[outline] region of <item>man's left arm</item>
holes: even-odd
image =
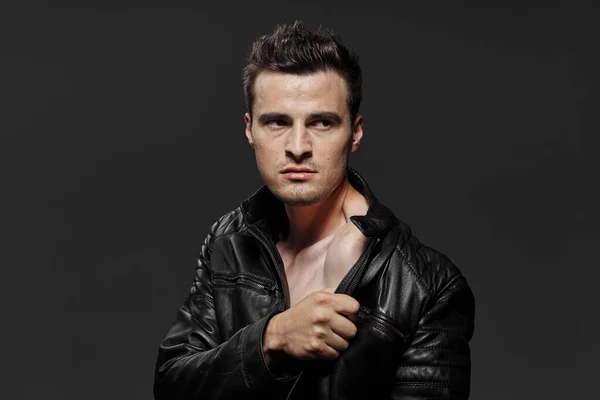
[[[403,355],[396,373],[396,382],[392,391],[392,399],[398,400],[405,399],[410,400],[434,398],[438,399],[467,400],[470,393],[470,380],[471,366],[469,342],[473,335],[474,327],[474,296],[464,276],[458,274],[449,280],[439,291],[430,308],[421,318],[415,333]]]

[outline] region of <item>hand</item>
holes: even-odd
[[[328,248],[324,265],[324,275],[326,286],[337,286],[366,249],[369,239],[350,221],[336,232],[332,241]]]
[[[282,351],[294,358],[302,360],[317,359],[336,359],[342,351],[346,350],[349,344],[349,340],[355,336],[357,329],[352,321],[356,318],[360,305],[355,299],[347,295],[333,293],[335,289],[329,288],[308,295],[289,309],[271,318],[265,330],[263,351],[268,365],[273,351]]]

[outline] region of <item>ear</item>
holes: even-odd
[[[254,147],[254,144],[252,136],[252,125],[251,118],[248,112],[244,114],[245,128],[245,134],[251,147]]]
[[[357,115],[352,127],[352,133],[351,152],[355,152],[359,149],[360,142],[363,136],[363,115]]]

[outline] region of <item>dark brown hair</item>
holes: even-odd
[[[254,98],[254,83],[260,72],[267,71],[283,72],[302,75],[323,71],[334,71],[338,73],[345,79],[348,89],[347,101],[350,113],[352,124],[357,117],[362,95],[362,75],[357,55],[343,45],[339,36],[331,30],[321,27],[313,32],[303,27],[299,20],[290,25],[278,25],[272,33],[261,36],[253,43],[247,65],[243,71],[243,81],[246,104],[251,117]]]

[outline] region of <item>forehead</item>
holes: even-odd
[[[285,112],[289,113],[310,112],[315,110],[336,112],[343,116],[347,111],[347,86],[345,81],[338,73],[330,71],[321,71],[305,75],[268,71],[259,73],[255,82],[254,95],[254,108],[256,112]]]

